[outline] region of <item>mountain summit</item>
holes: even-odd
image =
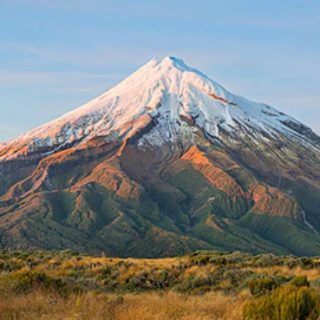
[[[84,143],[93,138],[100,136],[127,139],[149,123],[154,119],[161,123],[155,135],[149,139],[151,144],[160,144],[175,139],[183,139],[187,135],[190,139],[195,126],[211,137],[219,138],[221,133],[225,132],[234,137],[254,132],[262,136],[270,136],[282,133],[292,137],[304,139],[306,135],[317,140],[316,136],[308,129],[295,120],[274,109],[267,105],[255,103],[231,93],[199,71],[186,65],[183,60],[173,57],[167,57],[161,60],[153,59],[133,74],[112,89],[81,107],[10,142],[10,153],[4,152],[0,153],[0,159],[5,160],[22,156],[31,152],[40,152],[47,148],[59,150],[71,145]]]
[[[0,246],[5,247],[37,247],[51,249],[70,248],[83,251],[97,252],[104,251],[110,255],[157,256],[174,255],[197,249],[243,250],[256,253],[260,252],[291,253],[303,255],[320,254],[320,138],[312,130],[293,118],[265,104],[256,103],[231,93],[201,72],[191,67],[178,58],[167,57],[161,60],[153,59],[119,84],[97,98],[57,119],[0,146]]]

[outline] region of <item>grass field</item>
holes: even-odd
[[[182,319],[188,320],[209,319],[241,319],[242,313],[243,298],[227,296],[216,293],[208,293],[202,296],[192,296],[170,292],[162,294],[156,293],[144,293],[136,294],[128,293],[122,296],[111,294],[97,294],[92,292],[81,294],[73,294],[65,298],[56,294],[36,290],[24,295],[14,295],[4,298],[0,303],[0,319],[26,319],[30,320],[39,319],[53,319],[57,320],[66,319],[90,319],[141,320],[153,319],[157,320]]]
[[[199,252],[181,257],[162,259],[123,259],[83,255],[69,251],[1,251],[0,256],[0,319],[130,319],[184,319],[188,320],[207,319],[240,319],[273,320],[318,319],[320,312],[320,258],[285,257],[268,255],[253,256],[239,253]]]

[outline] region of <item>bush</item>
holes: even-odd
[[[264,278],[260,278],[254,279],[248,282],[248,285],[250,293],[254,296],[261,294],[264,294],[271,291],[275,288],[277,287],[277,283],[275,282],[273,278],[269,277],[262,277]]]
[[[67,284],[60,279],[56,279],[49,276],[44,273],[40,272],[30,271],[24,272],[18,272],[7,275],[3,275],[0,280],[0,285],[2,290],[11,291],[18,293],[22,293],[31,290],[35,289],[50,290],[55,291],[63,295],[73,292],[79,292],[80,290],[71,284]]]
[[[258,256],[254,262],[254,264],[253,265],[257,267],[269,267],[279,265],[283,264],[282,263],[281,258],[276,256],[273,254],[264,254],[259,256]]]
[[[308,281],[306,276],[297,276],[293,278],[290,283],[295,286],[298,287],[309,286],[309,281]]]
[[[176,284],[179,273],[174,269],[156,269],[158,268],[132,275],[126,279],[125,289],[136,291],[155,290],[163,290],[172,287]]]
[[[295,257],[290,257],[285,260],[283,265],[288,267],[289,269],[293,269],[297,267],[299,264],[299,262],[297,258]]]
[[[320,295],[313,289],[306,287],[297,287],[290,284],[284,287],[277,288],[271,293],[251,300],[246,303],[243,313],[243,318],[246,320],[306,320],[317,320],[320,314]]]
[[[299,263],[302,269],[306,269],[306,270],[314,268],[314,263],[312,258],[304,257],[300,258],[299,259]]]

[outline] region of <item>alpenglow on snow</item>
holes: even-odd
[[[0,160],[6,160],[24,156],[32,152],[41,152],[50,148],[50,152],[58,151],[71,145],[75,146],[80,145],[93,138],[102,136],[108,139],[118,139],[125,140],[129,138],[152,121],[156,121],[158,125],[140,140],[140,146],[148,145],[160,145],[166,141],[173,141],[177,139],[192,143],[194,130],[200,129],[212,139],[219,139],[222,131],[236,141],[240,136],[251,135],[256,139],[266,139],[282,134],[301,140],[305,140],[305,135],[313,136],[312,131],[301,124],[296,120],[263,103],[256,103],[242,97],[233,94],[198,70],[187,65],[183,60],[173,57],[166,57],[160,60],[154,58],[130,76],[108,91],[95,99],[53,121],[48,123],[4,144],[1,148],[10,149],[10,153],[0,153]]]

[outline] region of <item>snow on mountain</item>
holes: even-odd
[[[288,135],[304,140],[303,134],[295,129],[302,126],[299,122],[267,105],[253,102],[231,93],[201,72],[185,64],[182,60],[172,57],[167,57],[161,60],[153,59],[113,88],[92,101],[57,119],[31,131],[15,139],[0,147],[0,156],[0,160],[6,160],[22,156],[34,151],[40,151],[49,148],[51,153],[68,145],[81,144],[97,136],[102,136],[108,139],[127,139],[152,121],[156,121],[157,125],[139,141],[139,145],[149,144],[157,145],[169,140],[180,139],[192,141],[194,131],[200,129],[211,137],[219,139],[221,131],[234,137],[251,134],[258,139],[266,139],[282,134]],[[4,147],[9,152],[1,152]]]

